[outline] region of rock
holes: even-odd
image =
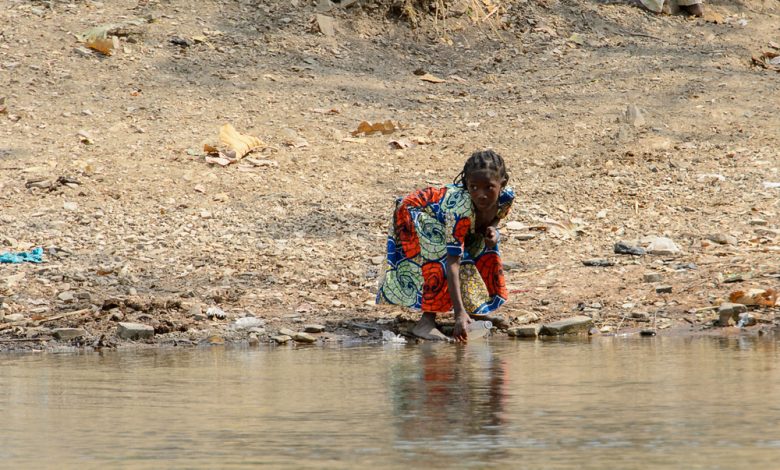
[[[63,204],[63,208],[68,211],[77,211],[78,209],[78,204],[74,202],[66,202]]]
[[[125,316],[123,312],[118,309],[114,309],[110,311],[111,314],[110,319],[113,321],[118,322],[124,320]]]
[[[284,344],[288,342],[292,339],[291,336],[287,335],[276,335],[278,336],[273,336],[271,339],[278,344]]]
[[[659,273],[649,272],[643,274],[643,278],[644,282],[650,283],[659,282],[662,280],[662,275]]]
[[[587,332],[593,323],[591,318],[586,316],[577,316],[558,321],[543,325],[539,333],[540,336],[555,336],[567,334],[577,334]]]
[[[25,316],[24,315],[19,313],[14,313],[16,314],[10,314],[5,316],[3,320],[6,323],[12,323],[25,320]]]
[[[606,325],[608,326],[604,326],[598,331],[603,334],[611,333],[613,330],[613,328],[614,327]]]
[[[647,248],[647,253],[653,255],[667,256],[679,254],[681,249],[670,239],[666,237],[654,237]]]
[[[238,330],[247,330],[252,328],[261,327],[265,325],[265,321],[261,319],[254,317],[249,316],[247,317],[243,317],[238,319],[234,322],[233,327]]]
[[[293,340],[297,342],[308,343],[312,343],[316,342],[316,337],[315,337],[310,334],[303,332],[298,332],[293,336]]]
[[[607,267],[616,265],[613,261],[607,259],[601,258],[596,258],[583,261],[583,265],[587,266],[596,267]]]
[[[737,238],[731,235],[723,233],[717,233],[715,234],[711,234],[706,236],[707,239],[715,243],[723,245],[737,245],[738,243]]]
[[[320,14],[316,14],[316,20],[319,31],[324,35],[328,37],[333,37],[335,34],[334,20],[332,17]]]
[[[541,329],[541,325],[524,325],[526,326],[513,327],[508,329],[507,332],[509,336],[521,338],[534,338],[538,336]]]
[[[514,322],[518,324],[523,325],[534,322],[539,320],[539,316],[535,313],[531,312],[523,315],[521,315],[516,318],[515,318]]]
[[[67,341],[82,337],[86,335],[86,330],[79,328],[58,328],[54,329],[52,333],[55,338],[62,341]]]
[[[295,334],[295,332],[287,328],[281,328],[278,333],[278,335],[283,336],[288,336],[293,337]]]
[[[644,126],[646,121],[640,108],[633,104],[627,106],[625,113],[625,120],[628,124],[633,126],[637,128]]]
[[[614,245],[614,253],[619,254],[626,254],[631,255],[640,256],[645,254],[645,250],[640,247],[633,246],[623,241],[620,241]]]
[[[189,310],[189,314],[194,317],[202,314],[203,310],[203,308],[202,304],[198,303],[194,303],[190,308]]]
[[[644,312],[632,312],[630,317],[638,321],[649,321],[649,319],[650,315],[648,313]]]
[[[672,293],[673,289],[673,287],[668,285],[665,285],[661,286],[657,286],[655,289],[656,293]]]
[[[765,226],[767,225],[767,221],[762,219],[751,219],[749,222],[750,225],[755,226]]]
[[[259,338],[257,334],[255,333],[251,333],[248,340],[249,346],[255,347],[259,345]]]
[[[119,337],[123,339],[133,340],[153,338],[154,334],[154,328],[151,326],[137,323],[119,322],[117,333]]]
[[[208,318],[205,314],[201,313],[193,316],[193,319],[197,321],[203,321],[207,319]]]
[[[66,291],[59,294],[58,295],[58,299],[62,301],[62,302],[69,303],[73,301],[75,297],[73,293],[74,292]]]
[[[325,331],[325,326],[317,324],[306,324],[308,325],[304,325],[304,331],[308,333],[321,333]]]

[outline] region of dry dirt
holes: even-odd
[[[449,183],[472,150],[490,146],[506,157],[518,197],[501,243],[512,297],[502,312],[519,322],[535,316],[544,321],[585,313],[600,327],[642,328],[644,313],[659,327],[708,328],[715,313],[709,309],[737,289],[777,287],[780,268],[780,189],[766,188],[763,182],[780,182],[780,72],[755,65],[750,58],[780,49],[780,8],[775,0],[715,1],[707,4],[707,19],[654,15],[631,3],[572,0],[483,1],[488,18],[456,5],[441,18],[423,15],[416,30],[369,0],[326,12],[336,23],[333,37],[317,31],[315,3],[304,1],[151,0],[147,2],[1,0],[0,11],[0,127],[0,252],[45,247],[43,264],[0,264],[0,340],[4,348],[48,348],[53,327],[79,326],[88,332],[76,345],[115,346],[117,320],[154,325],[157,345],[246,340],[250,333],[229,326],[248,313],[266,321],[256,335],[263,342],[284,326],[298,331],[303,323],[325,324],[325,338],[377,338],[375,327],[395,327],[399,309],[375,307],[373,298],[394,198],[419,187]],[[227,168],[206,163],[202,144],[216,143],[220,127],[227,122],[267,145]],[[636,242],[649,235],[668,235],[682,250],[681,255],[632,257],[612,253],[616,241]],[[122,22],[113,56],[90,52],[76,38],[87,29]],[[402,127],[392,134],[351,137],[359,122],[391,120]],[[586,267],[582,260],[607,257],[615,266]],[[207,308],[217,306],[227,312],[227,319],[204,318]],[[629,104],[641,109],[640,122],[624,118]],[[423,71],[445,80],[440,84],[422,80],[414,72]],[[771,325],[774,309],[762,309],[758,318]],[[661,273],[660,283],[642,282],[646,272]],[[656,294],[657,284],[673,286],[671,294]],[[393,149],[391,139],[413,147]],[[706,240],[719,233],[725,245]]]

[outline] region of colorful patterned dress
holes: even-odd
[[[453,309],[446,278],[446,255],[461,256],[460,275],[462,299],[467,312],[474,315],[485,315],[495,310],[507,300],[507,293],[498,246],[488,250],[485,244],[483,235],[474,232],[476,224],[475,211],[468,191],[461,185],[448,185],[443,188],[425,188],[397,201],[393,224],[388,237],[386,265],[377,296],[377,303],[388,303],[417,309],[427,312],[447,312]],[[509,188],[503,188],[499,196],[497,218],[502,219],[507,216],[514,198],[514,191]]]

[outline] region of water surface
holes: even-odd
[[[247,468],[264,465],[270,468],[584,468],[779,469],[780,463],[779,345],[775,339],[735,338],[657,338],[644,340],[544,341],[485,340],[463,346],[442,344],[367,346],[348,348],[209,349],[73,355],[0,355],[0,468]]]

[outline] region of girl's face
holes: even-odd
[[[477,211],[485,211],[494,208],[497,202],[502,186],[502,182],[494,172],[488,171],[479,171],[470,174],[465,182],[466,188],[470,195],[473,203]]]

